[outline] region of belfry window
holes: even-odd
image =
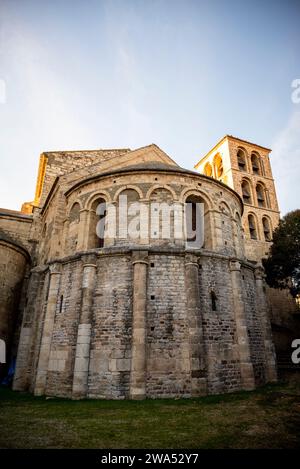
[[[263,217],[262,220],[263,225],[263,229],[265,241],[271,241],[272,237],[271,229],[270,224],[270,222],[268,218],[267,217]]]
[[[210,163],[208,162],[207,162],[204,167],[204,174],[207,176],[212,177],[213,175],[212,167]]]
[[[262,165],[260,157],[255,153],[252,153],[251,156],[251,160],[252,170],[253,174],[262,175]]]
[[[258,206],[261,207],[266,207],[266,203],[265,190],[262,184],[257,184],[256,189],[257,198]]]
[[[245,154],[243,150],[241,149],[239,149],[237,154],[237,158],[239,170],[244,171],[244,172],[247,171],[246,162]]]
[[[248,217],[248,224],[249,228],[250,238],[256,240],[258,239],[257,234],[256,224],[254,216],[250,214]]]
[[[253,203],[252,202],[251,194],[250,185],[248,181],[244,180],[242,183],[242,196],[244,203],[249,204]]]
[[[214,163],[215,175],[217,179],[220,179],[223,175],[224,170],[223,169],[223,162],[221,156],[218,154],[217,154],[214,159]]]

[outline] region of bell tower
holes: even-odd
[[[226,135],[195,165],[195,169],[207,176],[215,178],[234,189],[241,197],[244,203],[243,226],[245,235],[246,255],[249,260],[259,261],[268,254],[272,238],[272,233],[279,221],[279,210],[269,155],[271,150],[262,146],[228,135]]]

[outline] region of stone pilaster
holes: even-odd
[[[240,363],[241,381],[242,388],[246,390],[250,390],[255,388],[255,383],[253,365],[251,361],[249,337],[248,337],[246,317],[246,313],[244,305],[243,292],[243,285],[241,271],[241,266],[240,262],[234,260],[230,262],[231,277],[233,296],[233,304],[235,321],[239,356]]]
[[[21,328],[20,333],[16,363],[16,367],[13,382],[13,390],[20,391],[24,391],[28,389],[30,376],[28,372],[31,346],[34,325],[33,322],[33,310],[28,303],[24,308]],[[37,293],[37,287],[39,280],[40,272],[32,271],[28,279],[25,278],[25,283],[27,291]]]
[[[117,202],[115,201],[110,201],[106,206],[106,221],[108,221],[108,226],[105,227],[105,233],[104,246],[107,247],[113,246],[115,243],[118,230],[117,221]]]
[[[146,396],[146,319],[147,297],[147,280],[148,252],[146,251],[133,252],[133,306],[132,329],[132,354],[131,363],[130,386],[130,399],[144,399]]]
[[[96,278],[97,268],[94,257],[90,257],[88,263],[84,264],[83,268],[82,285],[82,298],[80,318],[78,327],[76,348],[73,380],[72,397],[76,399],[87,397],[89,362],[90,352],[91,330],[92,311],[93,299]]]
[[[214,210],[215,211],[212,211],[214,230],[214,235],[212,241],[213,245],[212,248],[217,251],[221,251],[224,247],[223,236],[223,227],[221,215],[218,211]]]
[[[43,327],[37,370],[34,392],[35,395],[41,395],[45,394],[49,359],[51,346],[53,327],[54,327],[55,315],[60,284],[60,279],[61,273],[59,264],[54,264],[50,266],[49,290],[48,292],[47,303]]]
[[[76,251],[82,251],[87,250],[88,246],[87,247],[88,235],[88,218],[89,210],[87,209],[84,209],[80,210],[80,218],[78,230],[78,239]]]
[[[192,396],[196,396],[205,395],[207,391],[206,368],[206,364],[202,320],[200,303],[199,280],[199,268],[197,256],[188,253],[185,258],[185,281],[187,308],[187,312],[189,331],[190,353],[191,390]]]
[[[270,320],[268,315],[267,304],[266,296],[264,290],[264,272],[263,268],[259,266],[259,267],[255,269],[256,295],[257,310],[259,318],[260,318],[262,334],[263,335],[265,355],[265,373],[267,382],[276,382],[277,380],[276,358],[274,344],[273,344],[271,327]]]
[[[62,242],[61,244],[62,246],[62,252],[64,252],[65,253],[68,249],[68,241],[69,223],[69,219],[67,218],[65,218],[63,222]]]
[[[148,245],[149,243],[149,230],[150,224],[149,219],[150,221],[150,216],[149,212],[150,206],[149,201],[146,199],[142,199],[141,197],[140,202],[140,238],[139,243],[142,245]]]

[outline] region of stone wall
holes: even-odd
[[[132,267],[130,255],[102,257],[97,260],[97,270],[91,323],[92,327],[90,350],[90,362],[88,382],[88,396],[94,398],[123,398],[129,396],[130,369],[131,359],[132,313]]]
[[[232,298],[232,287],[228,259],[224,258],[206,256],[200,259],[199,277],[201,308],[203,311],[203,323],[205,346],[207,359],[208,389],[210,393],[220,393],[240,389],[241,383],[240,367],[235,319],[234,316]],[[212,298],[212,292],[215,296],[215,310],[213,309]]]
[[[247,322],[246,321],[247,332],[249,337],[251,361],[253,365],[255,382],[257,386],[266,382],[265,376],[264,345],[263,330],[260,318],[260,305],[257,301],[254,271],[250,269],[243,269],[242,273],[244,282],[244,300]]]
[[[38,252],[39,263],[42,263],[89,249],[94,246],[89,245],[90,231],[95,232],[96,226],[91,226],[95,210],[92,203],[100,196],[108,203],[116,204],[120,195],[133,191],[136,195],[135,200],[139,200],[149,207],[151,202],[158,202],[163,201],[167,204],[174,202],[182,206],[187,198],[191,193],[198,197],[205,203],[205,228],[206,248],[233,255],[237,254],[243,256],[244,243],[241,228],[241,200],[225,187],[197,175],[177,172],[174,168],[172,173],[153,171],[122,171],[118,174],[99,176],[99,180],[89,180],[83,185],[70,191],[64,196],[64,185],[57,188],[49,204],[37,219],[35,225],[39,226],[39,232],[40,244]],[[138,242],[143,245],[159,245],[164,244],[182,246],[185,241],[172,239],[167,241],[150,237],[150,234]],[[129,241],[125,239],[111,239],[104,242],[106,246],[128,245]],[[79,207],[79,219],[73,220],[71,213],[77,203]],[[172,224],[172,212],[169,224]]]
[[[38,175],[38,180],[35,198],[35,202],[38,206],[42,207],[57,177],[74,172],[81,168],[86,168],[90,165],[107,160],[127,152],[129,149],[120,149],[116,150],[106,150],[84,151],[69,151],[45,152],[41,154]]]
[[[259,306],[256,300],[256,282],[253,268],[246,264],[240,271],[240,293],[244,301],[243,314],[249,350],[249,364],[253,369],[253,383],[249,386],[249,369],[247,376],[247,384],[241,373],[241,362],[244,351],[240,348],[238,332],[241,327],[232,297],[237,284],[233,284],[229,257],[210,254],[187,254],[183,252],[161,252],[157,249],[143,255],[142,262],[146,271],[144,316],[145,322],[145,360],[140,376],[145,392],[144,397],[188,397],[210,393],[219,393],[251,388],[266,381],[268,364],[265,360],[265,348]],[[120,250],[115,252],[77,256],[65,263],[57,263],[51,267],[50,276],[44,271],[36,272],[31,285],[27,308],[33,308],[32,319],[28,322],[26,312],[20,344],[20,352],[14,388],[25,389],[24,376],[28,376],[27,387],[37,394],[43,394],[78,398],[82,397],[122,399],[132,396],[132,377],[135,361],[140,359],[140,350],[137,356],[134,346],[134,306],[137,280],[133,275],[137,260],[135,252]],[[88,268],[95,276],[90,301],[86,295],[85,279]],[[90,326],[91,335],[83,335],[83,325]],[[55,289],[51,292],[51,283],[54,274]],[[212,302],[211,292],[215,292],[215,306]],[[27,364],[23,362],[29,345]],[[53,307],[50,312],[50,295]],[[39,304],[35,303],[34,298],[38,298]],[[85,308],[89,301],[89,310]],[[44,302],[45,293],[48,299]]]
[[[24,305],[26,290],[26,282],[23,281],[26,271],[30,263],[30,254],[33,249],[30,239],[30,235],[32,223],[32,217],[24,215],[19,212],[11,210],[0,209],[0,339],[4,340],[6,344],[6,365],[0,364],[0,376],[1,378],[7,373],[8,367],[16,356],[16,351],[22,319],[22,312]]]
[[[21,212],[10,210],[0,208],[0,237],[21,247],[31,253],[32,249],[32,245],[30,241],[31,236],[32,220],[33,222],[32,216],[28,215],[21,214]]]
[[[6,347],[6,364],[0,364],[0,378],[3,378],[10,364],[12,357],[13,338],[14,338],[18,324],[19,312],[19,305],[22,289],[23,280],[25,273],[28,257],[25,252],[14,245],[0,240],[0,321],[0,339],[5,341]]]
[[[147,305],[147,383],[146,392],[149,397],[191,396],[190,358],[189,341],[189,328],[186,305],[185,270],[184,257],[171,255],[149,255],[148,264]]]

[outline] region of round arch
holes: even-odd
[[[114,203],[115,202],[117,201],[119,196],[122,192],[126,190],[131,190],[129,189],[136,191],[138,194],[140,199],[143,199],[144,197],[142,190],[137,186],[135,185],[128,184],[118,189],[115,194],[113,198]]]
[[[254,212],[250,211],[247,215],[247,226],[249,234],[250,234],[250,238],[255,240],[259,240],[261,239],[258,221],[257,215]]]
[[[79,211],[83,209],[83,207],[82,202],[78,199],[74,200],[70,205],[70,203],[68,204],[67,213],[67,218],[71,217],[70,216],[70,214],[75,205],[78,204],[79,206]]]
[[[77,205],[78,207],[78,217],[79,219],[79,215],[81,208],[82,210],[82,205],[76,200],[71,206],[68,211],[68,217],[69,221],[72,213],[72,212]]]
[[[258,180],[255,186],[255,192],[258,206],[261,207],[269,207],[269,197],[267,189],[264,182]]]
[[[93,204],[97,199],[101,198],[105,200],[107,204],[108,203],[111,202],[111,198],[108,192],[104,190],[100,190],[96,192],[95,192],[89,196],[84,205],[84,208],[89,210],[91,209]]]
[[[223,161],[221,156],[220,153],[218,153],[214,156],[213,161],[213,165],[215,176],[215,178],[220,179],[221,179],[224,174]]]
[[[268,215],[264,214],[262,216],[262,228],[264,236],[265,241],[271,241],[273,232],[272,223],[271,219]]]
[[[231,216],[232,216],[232,211],[230,207],[226,201],[222,199],[219,203],[219,210],[226,215]]]
[[[251,154],[251,167],[252,173],[257,175],[264,176],[264,168],[261,155],[256,151],[252,151]]]
[[[178,201],[178,197],[175,192],[170,186],[166,185],[156,184],[149,189],[146,194],[146,200],[149,200],[153,192],[158,189],[163,189],[169,191],[172,195],[174,201]]]
[[[252,205],[254,202],[254,191],[251,180],[249,178],[245,177],[243,177],[241,181],[241,189],[243,202]]]
[[[205,165],[203,169],[203,174],[209,177],[213,177],[213,169],[212,165],[208,160]]]
[[[181,193],[179,198],[179,202],[184,203],[187,197],[188,198],[190,196],[202,197],[203,199],[206,203],[209,210],[215,209],[214,208],[213,203],[206,193],[201,190],[190,188],[185,188]]]
[[[237,158],[238,166],[241,171],[249,172],[249,156],[247,151],[244,147],[240,146],[237,149],[237,154],[236,152]],[[242,160],[244,161],[244,165],[242,164]]]

